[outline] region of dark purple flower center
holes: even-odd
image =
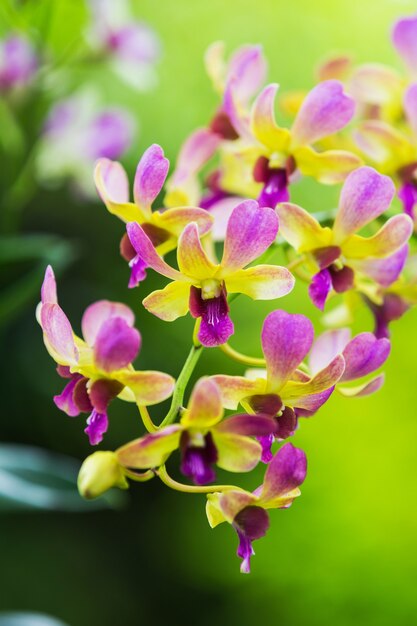
[[[137,252],[131,243],[127,233],[125,233],[120,242],[120,254],[129,264],[131,271],[128,287],[133,288],[139,285],[146,277],[146,270],[148,266],[141,256],[139,252]],[[142,228],[153,244],[156,247],[167,241],[171,236],[168,231],[148,223],[142,224]]]
[[[400,319],[410,307],[401,297],[396,294],[387,293],[384,297],[382,305],[377,305],[364,295],[363,299],[374,316],[375,327],[373,332],[377,339],[390,337],[389,324],[393,321]]]
[[[286,165],[280,168],[270,166],[270,162],[267,158],[262,156],[257,161],[254,168],[253,174],[255,182],[263,183],[263,188],[259,196],[258,201],[261,207],[268,207],[275,208],[278,203],[283,202],[287,202],[290,198],[288,189],[290,176],[295,170],[295,162],[292,157],[288,158]]]
[[[186,430],[181,435],[180,445],[181,457],[181,464],[180,468],[183,475],[191,478],[196,485],[205,485],[215,480],[215,472],[213,466],[217,462],[218,454],[211,433],[208,433],[198,441],[198,446],[195,437],[194,440]]]
[[[353,288],[354,284],[354,272],[349,266],[341,266],[340,263],[336,263],[339,259],[342,250],[337,246],[327,246],[313,251],[312,253],[321,270],[313,276],[312,281],[309,287],[309,295],[313,303],[321,310],[323,310],[328,296],[332,288],[338,293],[343,293]]]
[[[211,131],[219,135],[226,140],[235,140],[239,138],[239,135],[235,129],[227,113],[223,110],[219,110],[215,115],[212,120],[209,127]]]
[[[254,552],[252,545],[252,541],[260,538],[265,535],[269,527],[269,518],[267,513],[263,508],[256,506],[247,506],[238,513],[234,519],[233,526],[238,534],[239,542],[237,552],[237,556],[242,559],[241,568],[242,573],[250,573],[250,560]]]
[[[272,459],[273,455],[271,449],[275,439],[279,440],[283,440],[293,435],[298,423],[296,412],[290,407],[284,407],[281,398],[275,394],[252,395],[248,401],[255,414],[264,414],[273,417],[276,423],[276,430],[271,434],[256,437],[262,447],[262,454],[261,461],[268,464]]]
[[[189,303],[191,315],[195,318],[201,318],[201,322],[198,337],[201,344],[207,347],[213,347],[225,343],[234,332],[234,326],[232,321],[229,316],[229,307],[227,301],[227,294],[224,285],[219,285],[218,294],[210,298],[202,298],[203,289],[192,286],[190,290],[190,299]]]

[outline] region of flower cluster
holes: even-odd
[[[264,85],[267,65],[259,46],[243,46],[226,61],[222,44],[213,44],[205,55],[208,72],[221,100],[207,127],[197,129],[186,140],[168,180],[169,163],[160,145],[151,145],[142,156],[135,173],[131,202],[127,173],[110,155],[97,161],[94,176],[98,193],[108,210],[127,225],[119,250],[130,266],[129,288],[138,288],[145,311],[168,323],[188,314],[194,319],[190,353],[176,381],[163,372],[136,370],[133,365],[142,344],[131,309],[120,303],[102,301],[89,305],[82,318],[83,340],[76,335],[58,303],[53,269],[47,268],[37,315],[47,348],[68,384],[53,401],[70,416],[88,413],[86,432],[93,446],[101,442],[108,425],[108,406],[115,398],[136,403],[147,433],[113,451],[97,451],[86,459],[79,474],[79,492],[89,499],[112,487],[128,488],[129,481],[144,482],[156,477],[174,490],[207,495],[207,516],[211,528],[227,521],[237,533],[241,572],[249,573],[254,541],[266,534],[269,526],[269,509],[287,509],[298,495],[307,473],[306,454],[290,442],[303,420],[314,416],[335,392],[349,398],[372,394],[381,388],[385,378],[380,370],[390,354],[389,324],[417,302],[417,265],[413,254],[417,182],[417,83],[375,63],[355,68],[343,57],[332,59],[320,67],[318,84],[308,93],[281,99],[281,107],[296,115],[290,129],[277,123],[275,114],[276,84]],[[229,304],[237,299],[280,300],[264,320],[260,339],[261,357],[252,357],[235,350],[229,343],[234,334],[249,331],[235,326]],[[326,207],[317,215],[289,201],[293,188],[305,176],[323,185],[341,185],[338,208]],[[222,373],[200,377],[184,401],[187,385],[204,349],[216,349],[249,368],[239,376]],[[417,17],[398,21],[392,34],[395,47],[411,69],[417,68]],[[303,285],[326,329],[316,337],[312,322],[305,314],[286,312],[286,298],[296,281]],[[251,492],[234,484],[215,484],[218,469],[236,474],[253,470],[260,462],[266,466],[263,482]],[[349,326],[359,306],[369,312],[370,327],[353,336]],[[155,425],[147,408],[172,396],[170,407],[161,424]],[[168,280],[164,288],[145,293],[147,274],[152,270]],[[166,467],[176,458],[185,483],[172,478]],[[159,200],[165,184],[164,201]]]

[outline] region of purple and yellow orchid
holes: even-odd
[[[161,211],[152,211],[152,205],[162,189],[169,169],[169,162],[160,146],[155,143],[146,150],[137,167],[133,187],[134,202],[129,202],[129,184],[127,174],[121,164],[107,159],[101,159],[97,162],[94,176],[98,192],[110,213],[115,215],[125,222],[138,222],[161,256],[169,251],[175,249],[180,234],[186,225],[192,222],[196,223],[201,235],[207,234],[211,226],[213,220],[204,209],[189,207],[179,207]],[[121,241],[121,252],[123,257],[130,262],[131,272],[129,287],[134,287],[146,278],[146,270],[147,264],[140,252],[133,249],[126,234]]]
[[[268,509],[284,509],[290,507],[294,499],[300,495],[299,486],[304,482],[307,471],[307,460],[304,452],[289,443],[283,445],[267,467],[263,484],[252,493],[242,490],[229,490],[222,493],[215,493],[208,495],[206,510],[209,523],[212,528],[224,522],[230,523],[238,535],[239,543],[236,555],[242,559],[241,568],[241,573],[250,573],[250,558],[255,554],[252,545],[253,541],[264,536],[269,528],[269,520]]]
[[[345,368],[335,387],[338,392],[347,397],[361,397],[369,395],[379,390],[384,382],[384,374],[379,374],[355,386],[347,384],[362,379],[378,370],[386,361],[390,353],[391,346],[388,338],[377,338],[373,333],[363,332],[351,339],[351,331],[348,327],[326,331],[319,336],[313,344],[310,353],[308,363],[310,373],[314,376],[331,362],[338,354],[342,354],[345,362]]]
[[[373,120],[363,122],[354,133],[355,141],[362,152],[379,171],[392,177],[398,186],[398,195],[403,205],[404,212],[412,218],[417,226],[417,215],[414,208],[417,204],[417,82],[407,87],[403,100],[403,108],[409,131],[405,128],[401,130],[383,121]]]
[[[134,315],[130,308],[120,303],[103,300],[90,305],[84,313],[81,324],[84,340],[75,335],[68,319],[58,302],[55,277],[52,268],[48,265],[41,291],[41,301],[37,310],[37,318],[42,328],[45,345],[49,353],[58,365],[57,370],[60,376],[70,380],[61,394],[54,397],[55,405],[71,417],[78,416],[82,412],[88,413],[86,433],[92,446],[100,443],[108,427],[107,409],[110,402],[117,397],[129,401],[135,401],[139,405],[149,405],[158,403],[171,396],[175,383],[171,376],[157,371],[135,371],[132,365],[141,348],[141,335],[134,327]]]
[[[238,205],[233,211],[228,223],[221,263],[215,263],[208,257],[201,244],[196,223],[187,224],[178,241],[177,256],[179,271],[169,266],[159,255],[143,228],[136,223],[128,224],[127,229],[130,240],[134,248],[148,266],[173,281],[163,289],[153,292],[142,301],[146,309],[161,319],[171,321],[190,312],[193,317],[201,320],[197,337],[203,346],[210,347],[226,343],[235,330],[229,315],[227,293],[242,293],[254,299],[269,300],[284,296],[292,290],[294,283],[292,275],[286,268],[270,265],[260,265],[244,269],[250,263],[260,256],[275,240],[278,230],[278,219],[271,208],[260,208],[257,202],[249,200]]]
[[[356,234],[364,227],[371,223],[388,209],[396,190],[390,178],[380,174],[370,167],[362,167],[351,173],[346,180],[342,189],[337,214],[332,228],[323,226],[309,213],[295,204],[283,203],[276,208],[280,221],[280,234],[301,254],[312,279],[309,290],[310,298],[319,309],[323,310],[327,299],[332,290],[336,293],[343,293],[354,288],[375,299],[378,285],[388,286],[397,279],[404,265],[408,252],[407,243],[412,233],[413,227],[412,220],[406,215],[394,215],[373,236],[367,237]]]
[[[247,472],[254,468],[261,458],[262,448],[252,437],[268,435],[274,430],[275,424],[271,417],[264,415],[255,416],[246,414],[236,415],[223,419],[222,397],[219,387],[210,378],[202,378],[195,385],[187,408],[182,410],[180,423],[167,426],[155,433],[151,433],[129,443],[116,451],[118,461],[121,466],[136,469],[144,469],[158,467],[164,464],[173,451],[179,448],[181,453],[181,472],[199,486],[215,481],[214,465],[231,472]]]
[[[216,375],[212,378],[221,389],[224,407],[228,409],[236,409],[239,403],[249,412],[270,415],[274,418],[276,425],[274,432],[260,439],[263,446],[262,461],[267,462],[272,458],[271,448],[274,438],[285,439],[293,434],[296,428],[299,416],[312,416],[327,400],[333,391],[335,385],[343,375],[345,364],[343,356],[337,352],[320,368],[315,369],[313,376],[309,376],[300,367],[313,345],[314,332],[313,325],[306,316],[298,314],[290,314],[280,309],[269,314],[264,321],[261,338],[262,348],[266,365],[266,372],[259,370],[249,371],[250,377]]]
[[[0,92],[7,92],[16,89],[22,89],[31,83],[38,69],[38,58],[35,49],[29,41],[21,35],[13,34],[0,41]]]
[[[289,197],[288,185],[297,172],[316,178],[320,183],[331,184],[343,181],[348,173],[359,166],[361,162],[357,156],[349,152],[337,150],[320,152],[314,149],[314,144],[344,128],[353,117],[355,106],[353,100],[343,92],[343,85],[337,81],[331,80],[321,83],[311,90],[303,101],[290,130],[279,126],[275,120],[274,107],[278,84],[269,84],[260,94],[252,107],[250,128],[243,142],[238,145],[232,144],[225,149],[222,155],[222,169],[221,184],[224,189],[232,193],[247,193],[251,196],[258,196],[259,204],[275,207],[278,202],[288,201]]]

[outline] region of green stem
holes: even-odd
[[[178,377],[175,387],[170,408],[168,413],[160,425],[161,428],[172,423],[176,420],[179,411],[183,404],[183,400],[186,388],[192,373],[204,348],[200,345],[197,346],[193,345],[190,351],[186,361]]]
[[[145,482],[152,479],[156,475],[154,471],[150,469],[142,473],[135,472],[135,471],[124,468],[123,472],[124,472],[125,476],[134,481],[139,482]]]
[[[187,485],[179,482],[170,477],[164,465],[155,470],[155,473],[165,485],[177,491],[188,493],[205,494],[232,490],[241,491],[241,488],[231,485],[217,485],[199,486]]]
[[[142,420],[144,425],[148,432],[155,432],[159,429],[158,428],[153,422],[148,411],[147,407],[143,405],[137,404],[138,409]]]
[[[266,363],[265,359],[263,358],[252,357],[239,352],[235,350],[227,343],[218,346],[221,351],[228,356],[238,362],[248,365],[256,367],[265,367]]]

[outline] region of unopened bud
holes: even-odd
[[[122,489],[127,489],[129,485],[124,475],[123,470],[118,461],[116,453],[109,451],[97,451],[86,458],[81,467],[78,477],[78,489],[81,495],[87,499],[92,499],[101,495],[109,489],[113,487],[118,487]]]

